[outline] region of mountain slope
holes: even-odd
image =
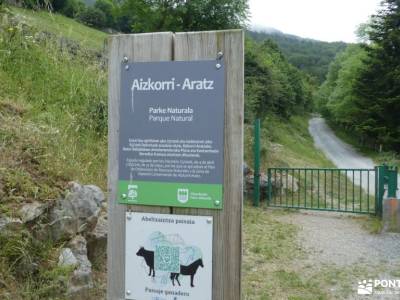
[[[98,30],[84,25],[72,19],[56,13],[51,13],[44,11],[36,11],[14,7],[10,7],[11,12],[20,20],[36,28],[38,31],[49,32],[60,38],[70,39],[80,43],[84,47],[93,50],[100,50],[104,49],[104,44],[107,37],[107,33]]]
[[[343,42],[332,42],[332,43],[303,38],[292,35],[276,32],[270,33],[264,32],[248,31],[248,34],[258,41],[262,41],[268,39],[275,41],[290,63],[316,78],[319,83],[323,82],[328,71],[329,65],[333,60],[337,54],[346,48],[347,44]]]

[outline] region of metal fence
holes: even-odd
[[[376,175],[379,172],[378,167],[374,169],[347,169],[325,168],[268,168],[268,176],[267,201],[269,206],[304,209],[373,214],[379,210],[377,198],[378,198],[379,182]]]

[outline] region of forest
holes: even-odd
[[[279,47],[289,62],[301,70],[312,76],[317,84],[321,84],[325,79],[330,64],[337,54],[337,53],[342,51],[346,48],[347,44],[343,42],[326,42],[303,38],[293,35],[287,34],[277,31],[268,32],[262,31],[248,31],[248,34],[256,40],[261,41],[267,39],[273,40]]]
[[[330,66],[326,81],[321,86],[316,96],[316,106],[334,125],[342,128],[349,133],[358,136],[360,144],[378,150],[391,150],[400,151],[400,34],[399,26],[400,14],[400,0],[385,0],[377,14],[373,15],[369,23],[360,26],[359,35],[363,43],[348,46],[345,51],[339,54]]]

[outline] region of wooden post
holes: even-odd
[[[214,216],[213,241],[213,300],[236,300],[241,298],[241,277],[242,233],[243,173],[242,169],[243,157],[243,108],[244,66],[243,31],[239,30],[232,31],[219,31],[184,33],[161,33],[111,36],[109,43],[109,142],[108,185],[109,191],[108,218],[109,225],[108,234],[108,271],[107,300],[125,299],[124,277],[125,259],[125,212],[128,210],[140,212],[165,213],[210,216]],[[183,61],[196,60],[216,59],[218,52],[222,52],[225,63],[226,81],[225,106],[224,161],[224,208],[220,210],[192,209],[147,206],[128,206],[117,203],[118,159],[118,148],[120,85],[120,73],[122,59],[126,56],[130,62],[185,60]]]

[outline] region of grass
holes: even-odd
[[[281,222],[277,220],[277,217],[293,213],[288,211],[259,209],[246,205],[244,212],[244,247],[243,270],[243,299],[328,299],[328,295],[321,286],[321,282],[303,274],[298,269],[297,262],[305,259],[307,255],[298,243],[297,238],[298,228],[294,225]]]
[[[263,172],[269,167],[333,167],[332,162],[328,160],[322,152],[314,147],[314,142],[308,131],[308,123],[309,115],[293,116],[288,119],[280,119],[275,116],[271,115],[266,118],[261,127],[261,168]],[[245,125],[245,160],[251,167],[253,163],[253,143],[254,145],[253,128],[251,125]]]
[[[11,11],[17,15],[22,17],[28,24],[35,27],[40,31],[45,31],[53,33],[58,37],[67,38],[79,42],[84,47],[90,49],[103,51],[107,34],[98,30],[86,26],[72,19],[56,13],[51,13],[44,11],[35,11],[27,9],[12,7]]]
[[[2,151],[9,154],[4,163],[15,161],[18,165],[22,181],[30,180],[26,173],[32,174],[35,166],[35,181],[42,173],[44,177],[62,178],[62,181],[77,180],[83,183],[94,183],[105,189],[107,150],[107,72],[102,63],[83,48],[71,53],[68,48],[60,48],[57,38],[41,39],[39,32],[34,28],[22,30],[18,25],[11,25],[1,33],[0,48],[0,100],[1,116],[0,132],[2,143]]]
[[[68,276],[73,270],[71,267],[61,267],[57,266],[58,258],[53,254],[57,252],[58,246],[48,241],[41,241],[32,236],[28,230],[22,229],[23,230],[3,231],[0,234],[0,299],[63,299]]]
[[[362,179],[366,184],[369,180],[369,184],[370,190],[368,194],[358,183],[361,181],[356,176],[353,184],[352,179],[352,172],[342,172],[321,169],[313,170],[284,170],[279,169],[271,171],[272,180],[277,184],[273,184],[272,197],[272,203],[281,206],[295,206],[322,209],[343,210],[341,211],[369,212],[373,213],[375,209],[375,198],[372,192],[374,181],[373,172],[363,172]],[[287,185],[289,189],[285,188]]]
[[[44,12],[32,12],[12,7],[11,11],[0,14],[0,123],[0,216],[18,217],[19,209],[26,203],[34,201],[51,202],[62,196],[68,182],[74,180],[84,184],[95,184],[106,190],[107,138],[107,72],[103,60],[94,52],[102,48],[101,38],[106,35],[63,17],[51,15]],[[0,238],[0,299],[65,299],[66,283],[70,269],[57,267],[58,255],[61,245],[54,244],[47,240],[36,240],[24,225],[7,232],[2,231]],[[60,44],[60,36],[78,40],[79,44]],[[15,23],[15,13],[26,16],[21,23]],[[95,274],[95,282],[104,281],[104,276]],[[54,33],[50,35],[41,33],[45,30]],[[102,298],[98,295],[92,298]]]

